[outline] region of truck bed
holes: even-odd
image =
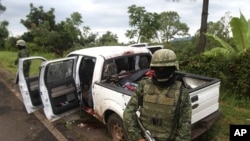
[[[192,105],[192,124],[193,124],[206,117],[220,109],[219,108],[219,93],[220,81],[219,79],[207,77],[195,74],[181,72],[177,72],[177,74],[184,76],[183,79],[188,90],[190,97]],[[129,90],[125,90],[121,85],[111,85],[103,83],[102,83],[98,85],[101,85],[107,88],[107,89],[111,89],[120,93],[130,96],[134,93],[133,92]],[[135,84],[137,83],[135,82],[131,82]],[[127,99],[126,101],[127,103],[129,99]]]
[[[183,79],[187,86],[191,101],[192,105],[192,124],[193,124],[206,117],[215,112],[220,109],[219,108],[219,102],[220,84],[220,80],[215,78],[207,77],[199,75],[188,73],[181,72],[177,72],[184,76]]]

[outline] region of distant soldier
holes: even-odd
[[[17,59],[15,61],[15,65],[18,65],[18,62],[20,58],[29,57],[29,53],[26,47],[26,42],[23,40],[19,40],[16,42],[16,46],[17,46],[19,51],[18,54]],[[29,76],[30,65],[30,61],[25,61],[23,65],[24,76],[27,77]]]
[[[179,65],[175,54],[172,50],[166,49],[161,49],[154,52],[150,65],[151,68],[154,72],[152,78],[146,78],[140,81],[139,85],[135,93],[131,98],[124,112],[123,119],[124,123],[124,127],[127,133],[129,141],[146,141],[145,131],[148,130],[156,141],[191,141],[191,105],[190,98],[184,86],[182,81],[182,77],[174,72],[179,69]],[[137,112],[140,112],[139,117],[137,116]]]

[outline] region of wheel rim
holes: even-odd
[[[112,136],[114,141],[123,141],[124,139],[123,129],[122,128],[119,124],[115,123],[114,125],[113,123],[112,130]]]

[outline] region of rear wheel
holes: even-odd
[[[124,128],[122,119],[116,114],[113,114],[109,117],[108,122],[108,129],[109,133],[111,136],[113,140],[114,141],[127,141],[127,136]]]

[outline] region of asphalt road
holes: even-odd
[[[26,112],[24,107],[20,100],[15,96],[13,92],[8,89],[2,79],[0,79],[0,130],[1,128],[0,135],[0,140],[3,141],[57,141],[57,140],[39,120],[32,114],[28,115]]]
[[[27,114],[26,110],[22,102],[22,98],[19,90],[18,85],[14,85],[14,78],[15,76],[8,71],[4,69],[0,66],[0,141],[95,141],[99,140],[106,141],[111,141],[111,138],[109,137],[105,126],[94,118],[86,114],[81,118],[78,112],[70,116],[64,118],[55,122],[51,122],[47,120],[42,110],[36,112],[32,114]]]

